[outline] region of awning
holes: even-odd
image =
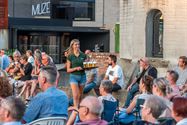
[[[49,31],[66,32],[88,32],[103,33],[107,33],[110,31],[107,29],[105,29],[97,27],[72,27],[72,22],[70,22],[62,20],[44,19],[22,18],[10,18],[9,21],[9,28],[18,29],[16,30],[31,31]]]

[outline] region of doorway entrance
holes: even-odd
[[[164,22],[162,14],[163,13],[159,10],[156,9],[152,10],[148,13],[146,25],[146,56],[149,57],[157,57],[162,58],[163,56],[163,30],[164,30],[163,28]]]

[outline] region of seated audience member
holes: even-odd
[[[8,79],[5,77],[0,77],[0,99],[3,98],[5,98],[12,95],[13,93],[13,89],[11,85],[9,83]]]
[[[135,116],[134,118],[133,114],[131,114],[134,109],[135,109],[137,101],[139,100],[137,99],[142,99],[146,101],[148,99],[152,92],[152,84],[153,78],[150,76],[146,75],[142,77],[140,81],[139,88],[139,89],[141,93],[141,94],[135,96],[130,104],[128,108],[124,109],[125,108],[120,108],[120,110],[119,119],[121,119],[120,121],[123,123],[129,123],[135,120]]]
[[[6,71],[0,69],[0,77],[7,77],[8,76],[6,72]]]
[[[45,53],[42,53],[42,64],[45,66],[50,66],[54,68],[56,71],[57,69],[57,68],[51,57]]]
[[[25,109],[25,105],[23,101],[19,98],[18,98],[11,96],[9,97],[8,97],[4,99],[1,100],[0,111],[0,122],[4,123],[1,125],[21,125],[21,121],[23,114],[24,116]]]
[[[94,69],[86,70],[85,69],[86,77],[86,83],[84,88],[83,91],[84,94],[89,92],[96,87],[97,79],[97,68],[92,68]],[[91,51],[90,50],[86,50],[85,53],[87,56],[87,61],[91,61],[90,58],[91,60],[90,55]]]
[[[28,56],[28,62],[32,64],[33,67],[34,65],[34,58],[32,54],[32,51],[31,50],[27,50],[26,53],[27,58]]]
[[[30,64],[27,60],[27,56],[25,55],[21,56],[21,57],[20,61],[22,65],[23,66],[19,65],[20,72],[22,75],[23,76],[19,79],[22,81],[30,80],[31,79],[32,67],[31,62]]]
[[[182,89],[181,93],[183,97],[187,97],[187,80],[186,82]]]
[[[32,73],[33,76],[37,76],[39,73],[40,72],[40,68],[43,67],[42,60],[42,52],[38,49],[37,48],[34,52],[34,66],[35,64],[34,69]]]
[[[20,80],[15,83],[17,84],[14,84],[17,90],[18,91],[20,87],[24,86],[25,82],[23,82],[31,79],[32,67],[31,62],[30,64],[27,60],[27,56],[26,55],[22,55],[20,59],[20,63],[22,63],[17,65],[17,66],[19,69],[21,77],[18,79]]]
[[[172,102],[169,102],[171,101],[167,98],[167,94],[166,92],[168,91],[166,91],[169,86],[168,82],[165,78],[161,77],[161,78],[154,79],[153,84],[152,91],[154,96],[155,95],[161,97],[164,101],[164,102],[167,106],[167,108],[160,117],[171,117],[171,112]]]
[[[69,49],[68,47],[65,51],[64,49],[63,57],[63,61],[61,61],[65,64],[64,65],[62,69],[65,70],[66,70],[67,66],[67,58],[69,54],[68,53]]]
[[[157,78],[157,69],[150,64],[148,58],[144,58],[146,57],[142,58],[138,61],[139,63],[139,68],[142,69],[136,76],[137,77],[134,77],[130,85],[128,86],[127,91],[128,91],[127,96],[125,103],[125,107],[128,107],[131,101],[134,97],[135,95],[139,90],[139,86],[140,80],[144,75],[148,75],[154,77],[152,78]]]
[[[99,89],[101,96],[98,97],[98,98],[100,101],[101,102],[104,100],[110,101],[114,102],[117,101],[113,96],[111,93],[112,93],[112,86],[113,88],[112,83],[110,80],[104,80],[102,81],[101,82]]]
[[[181,89],[182,87],[185,83],[187,80],[187,57],[185,56],[180,56],[178,60],[178,66],[173,69],[175,71],[178,73],[179,77],[176,83]]]
[[[187,125],[187,98],[181,97],[177,97],[173,99],[173,100],[172,115],[174,119],[175,119],[177,123],[176,125]]]
[[[113,97],[112,92],[112,88],[113,86],[111,81],[109,80],[103,80],[103,82],[102,80],[99,88],[101,96],[98,97],[99,101],[103,103],[104,109],[102,113],[101,119],[102,117],[102,119],[108,121],[106,122],[111,122],[115,119],[113,119],[115,116],[116,110],[118,107],[118,101]]]
[[[142,120],[145,121],[145,124],[152,124],[156,125],[157,124],[159,125],[160,123],[159,124],[158,119],[163,112],[164,112],[167,107],[163,101],[164,100],[158,97],[159,96],[152,95],[151,96],[150,95],[148,99],[147,99],[142,107]]]
[[[48,67],[50,66],[46,67],[43,67],[40,72],[38,77],[39,85],[41,89],[43,92],[36,95],[29,103],[25,113],[23,117],[23,123],[28,123],[32,121],[40,118],[51,117],[63,116],[66,117],[68,116],[67,112],[68,104],[68,98],[66,94],[61,90],[60,90],[55,87],[55,83],[57,74],[56,70],[52,67]]]
[[[17,80],[21,77],[20,68],[19,70],[19,65],[21,65],[20,62],[21,55],[19,51],[16,50],[13,54],[14,62],[14,68],[12,73],[9,74],[16,80]]]
[[[60,73],[59,73],[55,64],[53,61],[53,60],[50,56],[45,53],[43,53],[42,56],[42,64],[45,66],[50,66],[54,68],[57,72],[56,86],[57,87],[58,87],[58,83],[60,78]]]
[[[20,92],[19,96],[23,96],[21,95],[25,94],[25,99],[29,101],[31,97],[34,97],[32,96],[36,95],[36,90],[35,92],[38,82],[38,75],[40,71],[40,70],[44,65],[42,63],[42,56],[41,51],[37,49],[34,53],[35,53],[34,56],[35,57],[34,60],[35,66],[32,72],[32,79],[30,80],[25,81],[24,85],[21,92]]]
[[[113,87],[112,91],[117,91],[121,89],[125,86],[124,81],[124,77],[122,68],[118,65],[116,64],[117,60],[117,57],[114,55],[109,55],[108,59],[108,63],[109,65],[106,72],[104,79],[105,80],[111,80],[113,85]]]
[[[8,68],[6,70],[9,75],[17,79],[21,78],[19,77],[20,75],[20,71],[18,67],[16,66],[21,64],[20,63],[20,61],[19,63],[21,55],[19,51],[16,50],[13,54],[13,58],[14,62],[10,64]]]
[[[97,68],[93,68],[95,69],[86,70],[85,72],[86,74],[86,84],[83,90],[83,92],[84,94],[89,92],[93,89],[95,88],[97,81]]]
[[[172,100],[173,98],[177,96],[181,96],[179,88],[176,84],[176,82],[178,78],[179,77],[177,72],[173,70],[168,70],[167,73],[166,78],[169,82],[170,88],[168,88],[167,95],[168,99]]]
[[[14,60],[12,55],[9,55],[9,60],[10,64],[9,65],[5,70],[7,73],[12,72],[13,72],[14,66]]]
[[[9,65],[10,64],[8,56],[5,54],[5,50],[3,49],[1,49],[0,52],[0,58],[1,56],[0,61],[1,62],[0,65],[1,67],[0,68],[3,70],[5,70]]]
[[[90,96],[85,97],[82,101],[81,101],[79,106],[78,109],[78,114],[81,122],[74,124],[77,125],[105,125],[109,124],[105,121],[100,119],[101,114],[103,110],[103,105],[96,97]]]
[[[36,91],[38,83],[37,76],[40,71],[40,67],[41,68],[44,66],[50,66],[54,68],[56,71],[57,69],[57,68],[53,61],[51,60],[53,59],[44,52],[42,54],[40,50],[35,50],[35,66],[33,71],[33,75],[32,73],[33,77],[32,80],[26,81],[26,82],[22,90],[19,95],[20,97],[25,91],[26,95],[26,97],[25,95],[26,100],[30,101],[30,98],[34,96],[35,94],[36,96]],[[57,72],[57,78],[56,85],[57,87],[57,83],[60,75],[59,76],[59,72]]]

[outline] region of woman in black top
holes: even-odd
[[[27,56],[25,55],[22,56],[20,61],[22,65],[18,65],[18,66],[20,70],[21,75],[22,73],[22,77],[19,79],[22,81],[30,80],[31,79],[32,67],[31,62],[30,64],[27,60]]]

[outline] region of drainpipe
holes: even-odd
[[[105,0],[103,0],[103,18],[102,22],[103,20],[102,24],[103,22],[102,26],[105,27],[105,18],[104,20],[105,12]]]
[[[13,19],[15,15],[15,0],[13,0]]]

